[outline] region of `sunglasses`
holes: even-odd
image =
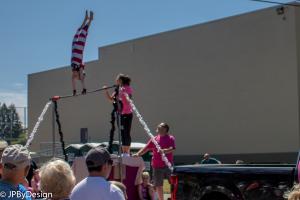
[[[9,169],[11,170],[16,168],[16,165],[9,163],[5,163],[4,166],[4,168]]]

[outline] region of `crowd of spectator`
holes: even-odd
[[[23,199],[27,200],[40,199],[63,200],[88,200],[92,199],[111,200],[123,200],[128,199],[126,186],[123,183],[115,181],[108,181],[110,175],[112,170],[113,162],[113,158],[106,148],[100,147],[92,148],[85,157],[85,162],[88,172],[88,176],[79,182],[76,179],[69,163],[59,158],[54,158],[43,164],[39,169],[34,161],[32,161],[30,153],[28,149],[21,145],[9,145],[4,141],[0,141],[0,156],[1,161],[0,166],[0,199],[5,200],[15,200]],[[152,164],[153,172],[153,180],[148,172],[144,171],[140,176],[141,181],[137,188],[138,196],[140,200],[163,200],[163,181],[170,177],[171,171],[164,162],[161,157],[161,153],[165,154],[172,165],[173,163],[173,152],[175,149],[175,138],[169,134],[169,126],[165,123],[160,123],[157,128],[157,134],[154,138],[161,147],[161,152],[157,152],[152,140],[148,141],[147,145],[132,157],[138,157],[149,151],[153,152]]]

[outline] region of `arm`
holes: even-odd
[[[175,148],[171,147],[163,149],[162,148],[162,152],[166,154],[168,154],[174,152]]]
[[[146,146],[141,149],[135,154],[132,156],[136,157],[139,157],[143,155],[153,148],[154,145],[151,140],[149,140],[146,145]]]
[[[146,145],[145,147],[141,149],[135,154],[133,155],[138,157],[142,156],[149,151],[149,147],[148,149]]]
[[[152,184],[149,188],[149,194],[151,198],[151,200],[154,200],[154,190]]]
[[[114,93],[113,92],[111,96],[107,88],[107,86],[103,86],[103,89],[105,89],[105,96],[106,96],[108,100],[112,102],[114,100],[115,92]]]
[[[105,94],[106,96],[109,101],[113,101],[114,94],[114,92],[111,96],[107,90],[106,89]]]
[[[174,152],[174,150],[176,149],[175,140],[175,139],[172,135],[171,138],[170,143],[168,148],[165,148],[160,151],[163,153],[168,154]]]
[[[140,185],[142,184],[138,185],[138,189],[139,199],[142,200],[143,200],[142,189],[142,185]]]

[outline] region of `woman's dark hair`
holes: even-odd
[[[121,80],[122,84],[125,85],[129,86],[131,82],[131,79],[128,75],[120,74],[117,76],[117,79]]]

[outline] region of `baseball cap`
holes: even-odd
[[[3,151],[8,145],[8,143],[4,140],[0,140],[0,151]]]
[[[18,168],[22,168],[30,165],[30,161],[31,159],[30,154],[27,148],[19,144],[15,144],[17,145],[11,145],[5,148],[5,149],[3,152],[1,162],[3,165],[7,164],[11,164],[17,167]]]
[[[105,148],[101,147],[95,147],[97,148],[93,148],[87,153],[86,158],[86,163],[88,167],[96,167],[101,166],[112,161],[111,158],[110,154]]]

